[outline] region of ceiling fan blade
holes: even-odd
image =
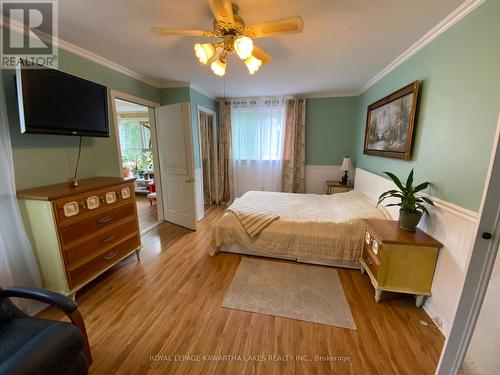
[[[263,64],[267,64],[271,62],[272,62],[273,58],[268,54],[260,48],[258,46],[254,45],[253,53],[252,53],[254,57],[255,57],[262,61]]]
[[[228,24],[234,24],[234,18],[232,4],[231,0],[209,0],[209,4],[212,11],[217,21],[222,22]]]
[[[285,34],[299,33],[303,31],[304,23],[301,17],[298,16],[289,18],[272,21],[270,22],[252,25],[246,28],[245,33],[247,36],[255,38],[261,38]]]
[[[152,27],[151,30],[152,33],[158,35],[171,35],[194,36],[211,36],[212,32],[200,30],[192,29],[178,29],[172,28],[156,27]]]

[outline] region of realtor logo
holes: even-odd
[[[1,1],[1,7],[3,23],[1,40],[2,42],[0,59],[2,68],[15,68],[21,63],[24,67],[35,68],[42,66],[53,68],[57,68],[58,57],[57,38],[57,1],[32,1],[28,2],[20,1]]]

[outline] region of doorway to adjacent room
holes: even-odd
[[[159,176],[158,174],[154,122],[154,112],[153,108],[115,97],[114,101],[115,111],[116,131],[119,144],[119,153],[121,158],[122,176],[126,177],[135,178],[135,191],[140,231],[144,233],[159,224],[161,217],[158,203],[160,199],[158,188]]]

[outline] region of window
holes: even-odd
[[[122,159],[124,163],[133,163],[137,170],[152,170],[152,150],[150,126],[148,121],[140,121],[136,119],[121,119],[119,122],[119,132],[120,146],[122,154]]]
[[[233,145],[233,160],[282,160],[284,126],[283,125],[283,105],[267,106],[256,106],[254,107],[243,107],[235,106],[232,110],[231,117]]]
[[[249,100],[239,99],[232,101],[231,114],[233,161],[233,170],[236,196],[238,197],[251,190],[274,191],[281,191],[281,178],[284,136],[284,111],[283,100],[279,99]]]

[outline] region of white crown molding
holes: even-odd
[[[361,93],[358,91],[350,91],[342,92],[335,91],[331,92],[327,92],[313,93],[303,95],[299,95],[305,97],[306,99],[321,98],[343,97],[355,97],[359,95]]]
[[[159,82],[159,88],[189,88],[190,86],[190,82],[180,81],[168,80],[164,80]]]
[[[161,81],[159,87],[162,88],[190,88],[208,97],[213,100],[217,100],[216,96],[210,92],[191,82],[182,81],[164,80],[165,81]]]
[[[449,15],[418,40],[405,51],[371,79],[367,83],[363,85],[359,91],[359,95],[364,92],[373,85],[380,80],[390,72],[414,55],[419,51],[429,44],[435,39],[461,20],[471,12],[487,0],[467,0],[462,4]]]
[[[197,85],[193,83],[190,83],[190,88],[206,96],[215,101],[217,100],[217,97],[213,94]]]

